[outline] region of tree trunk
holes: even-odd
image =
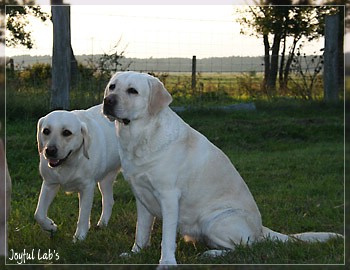
[[[51,6],[52,13],[53,31],[53,45],[52,68],[52,76],[51,97],[50,106],[51,110],[60,109],[69,110],[69,93],[70,85],[71,63],[71,47],[70,24],[70,6]]]
[[[281,37],[281,35],[279,34],[275,34],[274,37],[274,41],[273,41],[271,58],[270,71],[269,77],[267,81],[267,88],[270,95],[275,95],[276,89],[276,81],[278,72],[279,52]]]
[[[325,41],[324,64],[324,98],[326,102],[338,102],[338,91],[339,87],[338,74],[338,44],[339,22],[339,15],[328,15],[325,19]]]
[[[267,87],[267,83],[269,79],[270,69],[270,55],[269,53],[270,47],[268,39],[268,35],[266,34],[263,35],[264,47],[264,76],[263,87],[264,89],[267,93],[268,95]]]

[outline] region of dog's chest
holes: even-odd
[[[51,184],[59,184],[65,192],[75,192],[80,190],[81,188],[82,182],[81,177],[80,177],[76,175],[74,170],[66,170],[63,168],[52,169],[48,168],[48,166],[44,164],[41,168],[41,174],[45,181]]]
[[[158,191],[154,188],[155,183],[152,182],[152,178],[151,178],[146,174],[142,174],[140,175],[134,176],[129,178],[128,181],[130,184],[134,194],[137,199],[147,208],[149,212],[153,214],[153,215],[161,218],[162,217],[161,210],[158,199],[159,195]]]
[[[174,142],[179,139],[179,135],[180,129],[179,125],[169,125],[169,123],[159,123],[145,127],[143,130],[136,129],[136,131],[128,128],[123,128],[119,129],[120,153],[123,170],[126,171],[133,170],[133,168],[139,167],[152,164],[163,155]]]

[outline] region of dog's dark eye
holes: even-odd
[[[43,134],[47,136],[48,135],[50,134],[50,130],[48,128],[44,128],[42,132],[43,132]]]
[[[114,90],[116,85],[114,84],[110,84],[109,86],[109,90]]]
[[[136,89],[132,88],[128,88],[127,91],[128,95],[129,94],[137,95],[138,93],[138,91]]]
[[[63,136],[66,137],[73,135],[72,134],[72,132],[68,130],[64,130],[62,133]]]

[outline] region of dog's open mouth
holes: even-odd
[[[48,163],[49,167],[54,168],[59,166],[68,159],[68,158],[72,152],[73,151],[70,151],[65,158],[61,159],[48,159]]]

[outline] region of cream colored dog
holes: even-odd
[[[110,120],[115,120],[120,146],[120,154],[124,176],[130,184],[136,198],[137,216],[136,238],[131,252],[138,252],[150,244],[150,234],[155,216],[163,219],[161,253],[160,264],[176,264],[175,254],[177,229],[189,240],[205,240],[210,247],[221,250],[213,250],[206,253],[213,256],[225,254],[227,249],[233,250],[237,244],[249,244],[267,237],[284,241],[296,238],[307,241],[325,241],[330,238],[340,236],[334,233],[304,233],[288,236],[273,231],[263,226],[260,213],[254,199],[247,186],[226,155],[204,136],[189,126],[175,113],[168,106],[173,99],[159,80],[148,75],[132,72],[114,74],[106,87],[103,111]]]
[[[7,248],[7,222],[9,215],[10,208],[11,186],[11,181],[7,166],[5,151],[2,139],[0,141],[0,256],[7,256],[8,249]]]
[[[40,172],[43,178],[43,182],[35,215],[37,221],[44,230],[51,231],[57,231],[57,226],[47,215],[48,209],[60,186],[67,192],[79,192],[79,217],[76,231],[74,235],[74,240],[83,240],[86,236],[90,226],[90,214],[92,206],[95,186],[97,182],[102,195],[102,213],[97,226],[107,225],[111,215],[114,202],[112,185],[120,168],[120,162],[117,138],[114,125],[105,118],[101,112],[102,104],[86,110],[69,111],[54,111],[39,120],[37,127],[37,135],[38,149],[40,156]]]

